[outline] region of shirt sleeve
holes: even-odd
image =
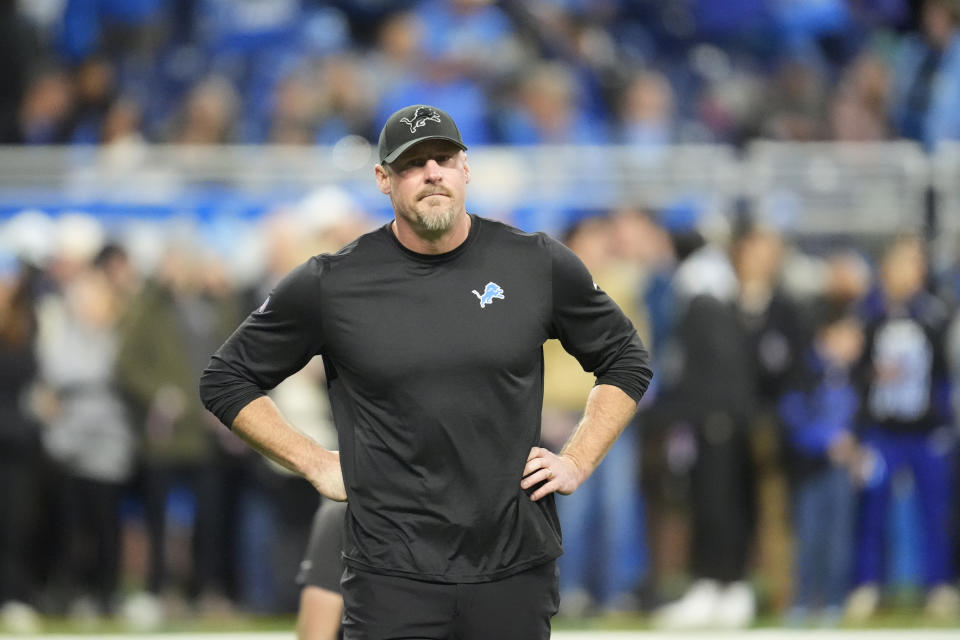
[[[799,451],[810,456],[825,456],[830,445],[837,437],[845,431],[845,424],[852,423],[852,419],[845,422],[841,417],[855,414],[855,408],[845,412],[843,407],[832,407],[840,410],[842,414],[831,420],[829,416],[818,415],[811,408],[815,404],[807,394],[801,391],[789,391],[783,395],[778,404],[779,414],[787,428],[787,433],[790,444]]]
[[[253,400],[264,395],[289,376],[303,368],[311,358],[322,351],[323,339],[319,308],[321,275],[323,270],[323,260],[315,257],[295,269],[277,284],[261,307],[252,312],[211,358],[201,377],[199,391],[205,407],[230,428],[238,413]]]
[[[547,238],[552,262],[552,312],[550,337],[559,339],[565,350],[576,358],[585,370],[594,373],[597,384],[609,384],[620,388],[637,402],[642,398],[652,377],[649,355],[630,320],[610,297],[596,285],[585,266],[573,252],[560,243]]]

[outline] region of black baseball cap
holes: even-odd
[[[433,139],[447,140],[463,150],[468,149],[463,142],[458,128],[453,119],[444,111],[428,105],[413,105],[398,110],[389,117],[380,134],[378,147],[380,164],[388,164],[394,162],[404,151],[423,141]]]

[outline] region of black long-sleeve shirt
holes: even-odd
[[[943,304],[929,293],[921,292],[896,309],[878,294],[865,305],[865,342],[858,373],[863,392],[861,428],[878,427],[891,432],[923,434],[953,422],[952,392],[945,347],[949,316]]]
[[[561,553],[559,528],[553,498],[532,502],[519,484],[529,450],[539,442],[543,386],[542,344],[556,337],[600,383],[615,385],[639,401],[651,377],[647,354],[628,318],[593,282],[585,267],[567,248],[543,234],[527,234],[500,223],[473,216],[468,239],[453,251],[439,255],[420,255],[401,246],[388,225],[363,236],[337,254],[316,256],[290,273],[215,354],[203,376],[200,389],[205,405],[229,426],[241,409],[320,353],[324,359],[349,504],[343,553],[347,564],[371,571],[443,582],[479,582],[501,578],[555,558]]]

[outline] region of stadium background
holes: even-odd
[[[823,288],[829,254],[850,247],[871,267],[880,249],[899,232],[916,231],[927,241],[931,287],[954,309],[959,285],[956,232],[960,222],[960,67],[945,56],[918,74],[910,59],[925,36],[921,2],[904,0],[537,0],[533,1],[107,0],[6,0],[0,3],[0,203],[0,254],[5,274],[29,270],[38,298],[59,293],[109,243],[129,253],[130,301],[143,283],[174,270],[250,310],[272,273],[291,267],[292,258],[335,246],[388,218],[389,203],[372,188],[373,146],[381,122],[399,106],[425,101],[453,113],[469,146],[473,176],[470,211],[561,236],[574,225],[608,213],[646,212],[659,233],[678,234],[695,229],[722,246],[748,215],[786,239],[784,283],[801,297]],[[220,562],[216,596],[199,605],[191,600],[189,536],[199,510],[188,486],[175,486],[168,503],[171,582],[166,618],[176,624],[209,618],[242,628],[244,616],[289,614],[295,605],[294,574],[315,502],[308,488],[239,453],[225,440],[208,453],[237,509],[223,515],[252,536],[231,541]],[[23,510],[30,599],[37,610],[71,630],[123,624],[102,618],[59,570],[59,469],[39,452],[27,490],[34,507]],[[762,510],[749,568],[764,620],[778,622],[789,604],[790,556],[785,480],[768,452],[760,485]],[[906,611],[911,624],[937,624],[921,615],[916,500],[905,480],[891,516],[889,612]],[[669,523],[636,534],[646,560],[637,584],[654,575],[655,599],[677,594],[685,576],[683,479],[672,478]],[[148,580],[145,519],[136,468],[123,478],[120,595],[137,594]],[[946,0],[949,35],[957,42],[957,7]],[[639,605],[627,623],[645,627],[650,618]],[[41,370],[36,381],[57,390]],[[658,267],[660,255],[639,256]],[[932,89],[916,89],[921,74]]]

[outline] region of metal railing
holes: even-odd
[[[530,211],[535,225],[548,227],[562,212],[577,209],[603,209],[620,206],[667,207],[683,202],[704,210],[727,212],[740,200],[748,204],[764,220],[790,233],[815,234],[856,233],[878,234],[919,228],[925,220],[925,196],[932,187],[937,197],[939,227],[945,231],[960,231],[960,143],[944,144],[930,157],[917,144],[903,141],[867,144],[754,142],[742,152],[721,145],[683,145],[655,148],[611,147],[474,147],[468,152],[473,176],[468,203],[472,211],[509,218],[517,211]],[[40,148],[0,147],[0,215],[8,216],[25,207],[43,210],[127,211],[129,215],[209,212],[255,215],[283,203],[293,202],[322,185],[338,185],[356,197],[364,208],[386,212],[389,203],[373,186],[374,150],[362,139],[349,138],[332,147],[282,147],[244,146],[195,148],[168,146],[70,147]]]

